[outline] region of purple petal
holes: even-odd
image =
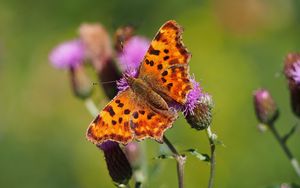
[[[126,90],[129,86],[125,78],[123,76],[121,79],[117,81],[117,87],[119,91],[120,92]],[[138,73],[137,69],[131,69],[127,70],[124,74],[125,74],[131,77],[135,77],[135,78],[137,77],[137,73]]]
[[[197,82],[193,79],[191,79],[192,85],[193,83],[193,88],[189,93],[187,97],[187,101],[183,108],[183,113],[185,114],[190,113],[192,114],[194,109],[199,101],[202,95],[203,95],[202,90],[199,83]]]
[[[73,41],[69,41],[62,43],[53,49],[49,56],[49,59],[51,63],[54,67],[59,69],[63,69],[71,67],[74,67],[82,63],[84,58],[84,47],[81,41],[79,40],[71,40]]]
[[[123,71],[125,71],[131,69],[136,69],[138,68],[146,53],[149,47],[150,43],[146,38],[138,36],[134,36],[136,37],[132,37],[125,45],[122,53],[119,54],[118,59]]]
[[[295,68],[290,70],[290,74],[297,84],[300,84],[300,61],[299,61],[295,63],[294,62],[293,67],[293,68]]]

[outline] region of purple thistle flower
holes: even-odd
[[[136,69],[138,68],[146,53],[149,47],[150,43],[146,38],[138,36],[135,36],[131,38],[125,43],[122,53],[119,54],[118,59],[123,71],[129,70],[132,69]]]
[[[299,80],[300,66],[300,53],[288,53],[285,59],[284,64],[284,72],[288,82],[288,85],[290,93],[290,100],[291,106],[293,111],[296,116],[300,117],[300,84]]]
[[[299,60],[292,65],[293,69],[290,69],[289,73],[292,78],[293,78],[297,85],[298,84],[299,86],[300,82],[300,62]]]
[[[193,86],[193,89],[188,93],[187,97],[187,101],[185,105],[184,104],[182,112],[183,110],[184,115],[187,115],[188,113],[192,114],[195,112],[193,112],[198,103],[199,103],[200,99],[203,95],[202,90],[199,83],[194,80],[196,79],[191,79],[191,82]]]
[[[49,56],[49,59],[51,63],[55,68],[62,69],[73,67],[75,67],[83,62],[84,56],[84,47],[81,41],[79,40],[71,40],[73,41],[68,41],[60,44],[52,50],[52,51]]]

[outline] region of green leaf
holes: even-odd
[[[187,149],[189,150],[184,151],[189,153],[191,154],[200,160],[203,161],[209,162],[210,160],[210,156],[207,154],[203,154],[196,151],[198,150],[194,149]]]
[[[173,155],[169,155],[164,154],[160,155],[154,158],[155,159],[174,159],[174,156]]]
[[[215,145],[220,145],[224,147],[225,147],[225,144],[221,141],[223,140],[217,139],[215,139],[214,142]]]

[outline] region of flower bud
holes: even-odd
[[[290,92],[290,96],[292,111],[293,109],[294,114],[300,117],[300,54],[298,53],[291,53],[287,55],[287,56],[284,63],[284,73],[288,81],[288,85]]]
[[[70,67],[70,74],[72,87],[74,94],[78,97],[82,99],[86,99],[86,98],[90,97],[90,96],[92,92],[92,86],[91,82],[85,72],[83,65],[79,65],[75,67]]]
[[[253,98],[254,100],[254,104],[256,115],[260,123],[266,124],[268,125],[272,125],[277,118],[278,118],[279,112],[275,103],[272,97],[268,91],[264,89],[258,89],[258,90],[254,92]]]
[[[107,167],[110,175],[113,181],[119,184],[124,184],[126,185],[131,178],[132,176],[132,169],[125,155],[117,142],[107,141],[99,145],[96,146],[102,150],[103,150]]]
[[[191,127],[197,130],[203,130],[207,128],[211,124],[212,118],[213,101],[211,96],[207,94],[203,94],[200,98],[199,101],[194,108],[193,111],[186,114],[186,119],[188,123],[189,123]]]

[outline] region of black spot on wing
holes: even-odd
[[[148,121],[149,120],[154,116],[156,115],[152,112],[150,112],[147,116]]]
[[[157,65],[157,69],[160,70],[163,68],[162,64],[158,64],[160,65]]]
[[[121,124],[123,120],[121,116],[118,120],[119,123]]]
[[[101,119],[99,115],[94,119],[93,123],[95,123],[95,124]]]
[[[164,71],[162,74],[162,76],[164,76],[168,75],[168,71]]]
[[[124,114],[130,114],[130,110],[129,109],[125,109],[124,112]]]
[[[173,83],[168,83],[167,86],[168,90],[172,90],[171,89],[173,85]]]
[[[139,115],[138,112],[135,112],[132,114],[135,119],[137,119]]]
[[[106,111],[110,114],[111,118],[112,117],[116,114],[115,113],[112,106],[108,105],[110,106],[108,106],[103,110]]]
[[[154,55],[159,55],[160,53],[160,51],[159,50],[155,50],[151,45],[149,49],[149,54]]]

